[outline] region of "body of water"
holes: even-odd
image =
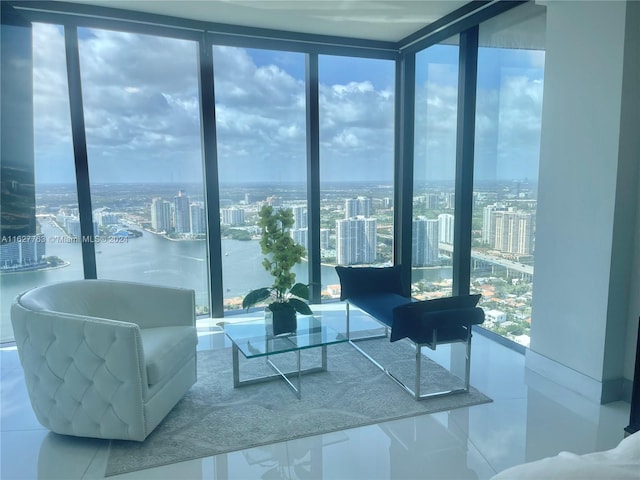
[[[208,305],[207,243],[203,241],[172,241],[145,231],[142,237],[129,239],[122,243],[96,243],[96,264],[98,278],[130,281],[195,289],[197,305]],[[81,244],[61,241],[63,234],[54,224],[42,220],[42,232],[48,240],[46,250],[46,256],[57,256],[70,264],[66,266],[49,270],[8,273],[0,274],[0,289],[2,304],[0,308],[0,341],[9,341],[14,338],[10,322],[10,306],[16,295],[36,286],[57,282],[82,279],[83,275]],[[272,285],[272,278],[262,267],[263,255],[257,240],[243,241],[224,239],[222,243],[222,258],[224,298],[243,297],[249,290]],[[451,268],[420,269],[418,275],[427,280],[437,280],[451,277]],[[323,266],[321,272],[323,285],[339,284],[335,269],[329,266]],[[298,281],[308,283],[307,263],[303,263],[294,268]]]

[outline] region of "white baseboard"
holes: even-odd
[[[585,397],[592,402],[599,404],[603,404],[619,400],[625,400],[624,383],[624,378],[601,381],[595,379],[562,364],[548,358],[530,349],[526,350],[525,367],[538,374],[548,379]]]

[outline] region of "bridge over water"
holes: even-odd
[[[534,270],[533,266],[524,264],[506,259],[499,258],[480,252],[472,250],[471,255],[473,264],[472,269],[479,271],[484,271],[495,274],[506,271],[506,275],[511,278],[519,278],[528,281],[532,281]],[[453,245],[445,243],[439,243],[439,247],[440,253],[446,256],[451,256],[453,252]]]

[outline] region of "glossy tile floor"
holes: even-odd
[[[116,479],[403,479],[487,479],[507,467],[553,455],[563,450],[584,453],[612,448],[623,438],[623,428],[628,424],[629,404],[625,402],[596,405],[525,369],[524,356],[477,333],[473,340],[471,384],[494,399],[492,403],[389,422],[297,440],[110,477]],[[52,434],[40,426],[32,413],[15,347],[0,348],[1,373],[0,474],[1,479],[91,479],[104,477],[109,441],[73,438]],[[219,348],[228,344],[219,329],[202,322],[199,349]],[[447,364],[449,353],[445,348],[435,359]],[[274,384],[274,388],[287,388],[284,384]]]

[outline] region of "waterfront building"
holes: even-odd
[[[99,226],[105,227],[111,225],[115,225],[119,223],[120,219],[120,215],[116,213],[112,212],[107,208],[100,208],[93,211],[93,219],[97,222]]]
[[[357,217],[355,218],[336,220],[336,260],[338,265],[369,264],[376,262],[376,250],[377,222],[375,218]]]
[[[202,202],[195,202],[190,205],[190,216],[191,234],[201,234],[206,233],[206,221],[204,205]]]
[[[451,214],[438,214],[439,230],[439,241],[443,243],[453,244],[454,234],[454,216]]]
[[[58,213],[61,215],[65,216],[74,217],[79,217],[79,208],[77,207],[63,207],[61,208],[60,208]]]
[[[435,265],[438,261],[439,225],[439,219],[434,219],[418,218],[412,222],[412,250],[413,266],[419,267]]]
[[[225,208],[221,209],[222,224],[232,226],[237,226],[244,225],[245,221],[245,210],[240,208],[234,207],[229,208]]]
[[[41,233],[36,235],[31,235],[20,238],[20,241],[4,242],[0,245],[0,270],[11,270],[44,264],[44,258],[46,251],[46,237]]]
[[[70,237],[80,238],[82,234],[81,231],[80,222],[79,218],[75,217],[64,217],[64,221],[63,225],[65,230]],[[98,237],[99,231],[98,223],[95,221],[93,221],[93,235]]]
[[[290,234],[293,240],[298,244],[304,247],[307,252],[308,248],[308,228],[294,228],[290,230]]]
[[[320,246],[321,250],[329,250],[330,230],[325,228],[321,228],[320,233]]]
[[[67,227],[67,222],[70,218],[71,219],[77,218],[77,216],[73,216],[67,215],[61,211],[55,216],[56,223],[66,229]]]
[[[173,230],[173,211],[174,209],[173,204],[159,197],[152,199],[151,210],[151,225],[154,230],[158,232],[169,232]]]
[[[306,206],[292,206],[292,211],[294,218],[294,224],[293,228],[298,229],[303,229],[308,227],[308,223],[307,208]]]
[[[80,222],[78,218],[72,217],[66,217],[65,220],[64,226],[69,236],[76,237],[81,237],[81,231]]]
[[[177,195],[174,198],[175,233],[190,233],[191,229],[190,222],[190,208],[189,210],[190,201],[189,197],[185,195],[183,191],[179,190]]]

